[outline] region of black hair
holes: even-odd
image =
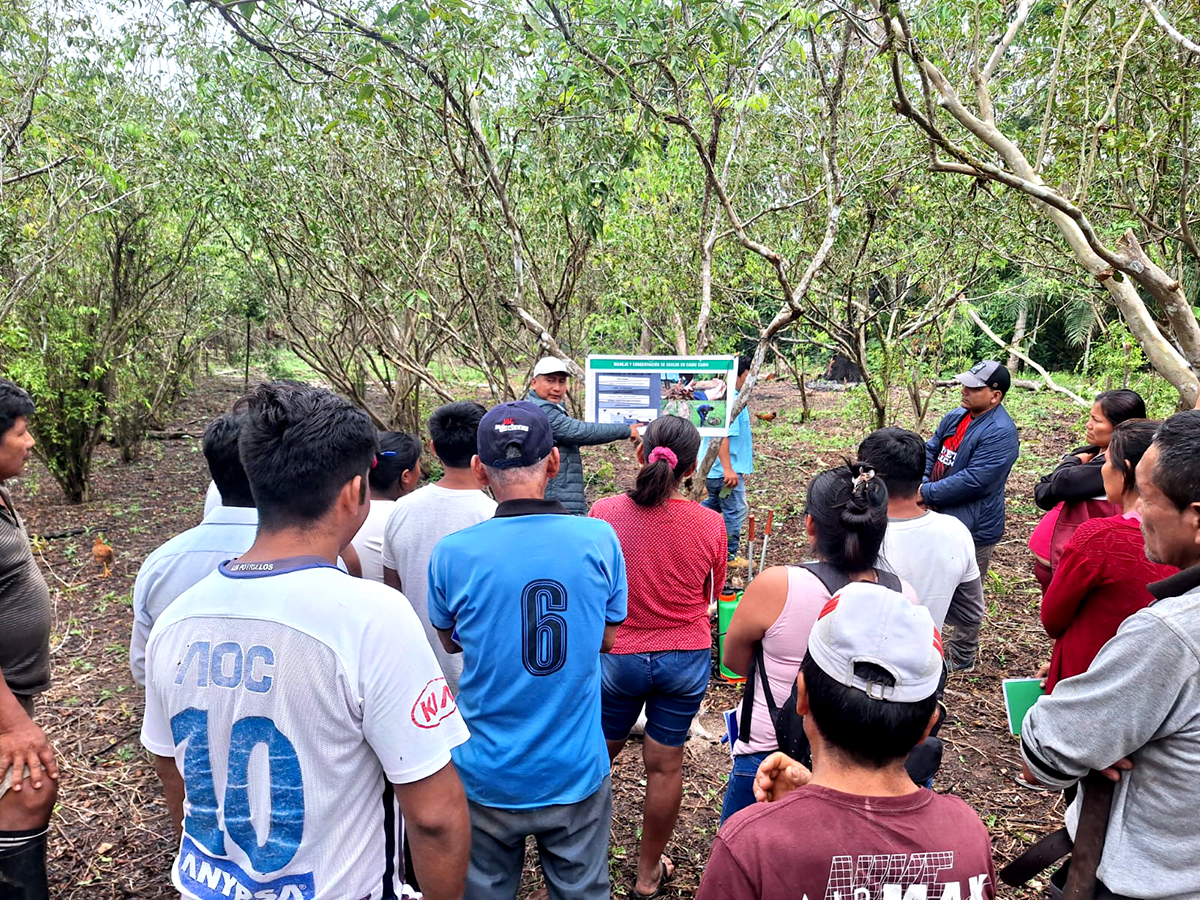
[[[376,463],[369,473],[369,484],[372,489],[379,492],[385,492],[392,489],[405,471],[413,469],[417,466],[421,452],[421,445],[418,439],[410,434],[402,432],[380,432],[378,436],[379,451],[376,458]]]
[[[1159,448],[1159,456],[1154,472],[1154,483],[1181,512],[1193,503],[1200,502],[1200,410],[1189,410],[1171,416],[1160,425],[1152,443]]]
[[[739,376],[749,371],[751,367],[751,360],[747,357],[739,355],[737,358],[737,375]]]
[[[823,671],[807,651],[801,664],[813,724],[825,740],[855,763],[872,768],[882,768],[904,758],[920,741],[937,704],[936,691],[924,700],[906,703],[872,698],[863,691],[841,684]],[[855,665],[855,674],[885,684],[894,684],[894,679],[886,670],[872,663],[860,662]]]
[[[434,452],[445,466],[451,468],[467,468],[476,452],[479,423],[487,411],[482,405],[472,401],[459,401],[443,405],[435,410],[428,421]]]
[[[1127,419],[1114,428],[1106,456],[1115,469],[1123,473],[1123,489],[1126,493],[1137,489],[1136,467],[1151,444],[1161,422],[1144,419]]]
[[[822,559],[851,575],[874,568],[887,526],[887,490],[881,478],[875,477],[874,467],[864,462],[849,462],[845,465],[821,472],[810,482],[807,493],[806,514],[814,517],[816,533],[816,550]]]
[[[1113,426],[1130,419],[1146,419],[1147,411],[1143,399],[1134,391],[1126,389],[1119,389],[1102,392],[1096,396],[1094,402],[1099,404],[1104,415]]]
[[[23,417],[27,419],[33,416],[35,407],[30,395],[22,388],[7,379],[0,379],[0,440],[13,427],[17,419]]]
[[[247,415],[243,408],[225,414],[211,421],[204,431],[202,447],[213,480],[221,496],[221,502],[223,506],[253,508],[255,504],[247,475],[239,456],[239,437]]]
[[[913,432],[895,427],[886,427],[875,431],[866,437],[858,446],[858,457],[874,467],[878,476],[883,480],[890,496],[901,498],[910,498],[916,495],[923,478],[926,460],[925,441]]]
[[[667,415],[656,419],[650,423],[642,438],[642,449],[647,462],[638,472],[634,488],[626,493],[638,506],[651,507],[665,503],[682,477],[696,462],[701,438],[698,430],[688,419],[673,415]],[[650,462],[651,452],[658,447],[667,448],[675,454],[677,460],[673,468],[664,457]]]
[[[375,429],[366,413],[326,389],[266,383],[258,385],[245,399],[246,416],[239,439],[240,454],[259,513],[259,528],[269,530],[312,523],[327,515],[343,486],[356,476],[363,476],[362,500],[366,498],[366,478],[377,448]]]

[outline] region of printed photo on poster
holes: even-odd
[[[588,421],[625,424],[648,423],[662,415],[678,415],[689,419],[704,437],[719,437],[728,434],[730,405],[736,378],[736,356],[683,357],[679,356],[590,356],[587,360],[585,379],[587,390],[586,417]]]

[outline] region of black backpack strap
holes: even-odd
[[[801,567],[807,570],[820,580],[831,596],[850,582],[846,574],[830,563],[819,561],[815,562],[804,563]]]
[[[831,596],[839,591],[850,582],[848,576],[835,566],[827,562],[812,562],[802,564],[802,568],[806,569],[819,579]],[[887,588],[898,592],[902,592],[902,583],[898,576],[891,572],[879,568],[875,569],[877,583]]]
[[[896,574],[886,570],[876,569],[876,573],[877,583],[891,590],[898,592],[902,592],[903,586],[901,579]]]
[[[761,642],[757,642],[747,672],[738,724],[739,738],[747,741],[752,723],[754,699],[754,692],[753,688],[758,667],[758,660],[761,656]]]
[[[748,743],[753,719],[754,687],[756,677],[760,679],[770,718],[773,723],[777,707],[769,686],[761,639],[755,643],[754,653],[747,673],[738,726],[740,740]]]

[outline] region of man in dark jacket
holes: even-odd
[[[557,500],[574,515],[586,515],[587,507],[580,447],[603,444],[635,436],[635,425],[582,422],[568,415],[565,403],[568,386],[569,370],[565,361],[554,357],[544,357],[535,365],[529,393],[526,399],[540,407],[548,418],[560,456],[560,473],[548,483],[545,495],[546,500]]]
[[[1004,531],[1005,519],[1005,487],[1009,473],[1019,454],[1019,440],[1016,427],[1001,403],[1012,382],[1007,369],[998,362],[985,360],[955,378],[962,386],[960,407],[943,417],[933,436],[926,444],[926,470],[919,496],[925,507],[952,515],[964,523],[972,534],[980,577],[984,585],[991,556]],[[964,671],[973,667],[979,627],[956,624],[947,640],[951,669]]]

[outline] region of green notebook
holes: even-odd
[[[1042,679],[1037,677],[1004,679],[1002,686],[1009,728],[1012,734],[1020,736],[1022,723],[1027,712],[1045,692],[1041,685]]]

